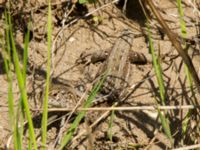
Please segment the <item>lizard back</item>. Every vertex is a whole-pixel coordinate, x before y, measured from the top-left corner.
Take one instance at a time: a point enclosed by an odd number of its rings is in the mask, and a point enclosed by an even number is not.
[[[132,42],[134,38],[134,36],[132,32],[130,30],[126,29],[125,29],[115,43],[111,51],[110,52],[108,57],[103,68],[103,72],[107,71],[107,77],[103,86],[103,91],[108,94],[109,93],[118,97],[122,95],[124,90],[128,85],[129,73],[130,70],[129,53],[131,49]]]

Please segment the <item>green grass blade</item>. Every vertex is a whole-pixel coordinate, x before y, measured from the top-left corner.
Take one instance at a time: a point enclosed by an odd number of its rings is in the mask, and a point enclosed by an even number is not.
[[[4,14],[5,18],[5,22],[6,26],[5,33],[5,38],[6,47],[5,49],[3,41],[2,36],[1,34],[1,36],[2,50],[3,57],[5,70],[6,72],[8,83],[8,101],[9,115],[11,128],[13,132],[13,134],[14,148],[18,150],[18,149],[22,149],[22,139],[21,141],[22,134],[19,134],[18,130],[19,132],[18,124],[16,124],[17,120],[16,118],[16,114],[14,110],[14,101],[13,90],[12,82],[13,84],[12,73],[10,69],[11,67],[11,45],[9,37],[9,28],[8,17],[9,17],[7,12],[6,9]]]
[[[150,48],[152,56],[154,69],[156,74],[157,81],[159,86],[159,91],[161,99],[161,105],[165,105],[166,101],[166,96],[165,92],[164,81],[162,75],[162,71],[160,59],[159,59],[156,57],[154,48],[153,43],[151,36],[150,27],[149,23],[147,23],[148,29],[148,35]],[[167,120],[166,115],[165,111],[164,114],[161,114],[159,110],[158,110],[160,121],[161,119],[162,126],[166,135],[169,139],[171,143],[172,146],[173,144],[173,137],[172,137],[170,128],[168,118]]]
[[[178,20],[180,20],[181,34],[181,35],[184,40],[187,36],[186,24],[183,18],[184,18],[184,11],[182,5],[182,0],[177,0],[178,10],[180,19]],[[185,118],[182,123],[182,134],[185,135],[186,135],[187,130],[188,128],[188,124],[190,120],[190,117],[192,113],[191,114],[191,110],[189,110],[186,115]],[[188,81],[189,81],[190,89],[192,92],[193,93],[194,93],[193,89],[193,85],[191,73],[190,73],[188,68],[184,63],[184,67]],[[186,43],[183,44],[185,44],[184,47],[186,50]]]
[[[19,145],[19,143],[21,148],[18,149],[21,149],[23,144],[22,145],[23,137],[24,127],[23,125],[25,120],[24,118],[25,114],[24,110],[24,106],[22,97],[20,97],[18,108],[17,115],[18,116],[16,120],[15,127],[17,131],[18,146]],[[23,65],[22,72],[24,83],[24,88],[26,88],[26,73],[27,69],[28,55],[28,49],[30,34],[29,26],[28,25],[28,30],[26,34],[25,35],[23,55]],[[31,141],[28,142],[31,143]]]
[[[167,136],[171,143],[172,145],[173,143],[173,138],[171,134],[170,126],[169,125],[169,121],[165,116],[165,114],[162,114],[160,110],[158,109],[159,118],[160,118],[162,126],[166,135]]]
[[[9,16],[6,10],[5,9],[5,14],[4,12],[5,18],[5,22],[6,26],[5,33],[6,49],[4,46],[3,41],[2,44],[2,51],[4,63],[5,70],[7,75],[8,85],[8,104],[9,112],[10,124],[13,131],[13,135],[14,147],[16,149],[22,149],[23,128],[23,123],[21,120],[21,127],[19,127],[19,120],[17,116],[19,116],[19,111],[15,112],[14,109],[14,103],[13,88],[12,83],[13,81],[12,76],[12,72],[10,69],[12,64],[11,59],[11,47],[10,38],[10,34],[9,21],[8,23]],[[20,106],[19,104],[17,110],[19,110]],[[2,39],[0,40],[2,41]]]
[[[22,72],[21,72],[19,60],[16,47],[15,44],[12,28],[11,18],[9,14],[8,16],[9,30],[9,37],[11,42],[11,46],[13,51],[13,57],[15,69],[15,71],[17,78],[18,84],[20,91],[23,102],[23,104],[25,111],[28,122],[29,132],[30,139],[33,144],[33,148],[36,149],[37,149],[37,145],[35,136],[33,124],[31,115],[28,102],[27,93],[26,89],[24,85],[26,85],[23,83],[25,83]]]
[[[47,34],[48,46],[48,50],[47,55],[48,53],[47,60],[47,70],[46,83],[45,94],[43,102],[43,108],[42,125],[42,141],[43,145],[46,145],[47,129],[48,110],[48,99],[49,87],[50,77],[51,61],[51,42],[52,28],[51,11],[51,1],[49,0],[48,7],[48,17]],[[43,149],[46,149],[44,146]]]
[[[24,52],[23,50],[23,77],[25,82],[24,84],[26,87],[26,73],[27,69],[28,55],[28,47],[30,36],[29,23],[28,25],[28,30],[26,34],[25,35]]]
[[[15,127],[16,137],[17,147],[14,148],[17,149],[21,150],[23,147],[22,148],[23,133],[23,128],[24,130],[23,126],[19,127],[21,125],[23,125],[23,123],[21,119],[19,124],[19,118],[16,116],[21,116],[19,115],[23,116],[21,115],[19,110],[22,110],[20,108],[21,104],[19,102],[18,106],[18,110],[16,111],[16,115],[15,124],[14,122]]]
[[[7,27],[5,32],[6,34],[6,38],[5,38],[7,45],[7,50],[3,47],[2,48],[3,53],[2,51],[4,61],[4,65],[7,76],[8,84],[8,96],[9,112],[11,120],[12,125],[14,122],[14,104],[13,100],[14,100],[13,96],[12,85],[12,74],[10,68],[11,63],[10,52],[11,51],[10,44],[9,35],[8,22],[7,18],[8,19],[7,13],[5,13],[5,19]],[[5,46],[4,45],[3,42],[2,37],[1,40],[2,46]]]
[[[183,38],[186,38],[187,36],[186,24],[183,18],[184,16],[184,11],[182,7],[182,3],[180,2],[183,0],[177,0],[178,8],[178,9],[180,20],[181,34]]]
[[[80,4],[91,3],[89,4],[93,3],[96,3],[98,1],[96,0],[80,0],[78,1]]]
[[[181,31],[181,35],[183,39],[186,39],[187,35],[186,23],[185,22],[183,18],[184,18],[184,11],[182,7],[182,0],[177,0],[178,8],[179,16]],[[186,74],[188,79],[191,90],[193,90],[193,85],[191,73],[189,71],[188,67],[185,65],[184,64]],[[184,43],[184,49],[186,49],[186,43]]]
[[[162,70],[160,64],[160,59],[157,58],[155,54],[155,50],[154,50],[152,38],[151,39],[150,27],[148,27],[148,31],[149,43],[152,56],[154,69],[156,74],[157,79],[159,87],[159,89],[161,100],[162,105],[165,105],[166,101],[165,103],[165,90],[164,83],[162,75]]]
[[[81,111],[75,119],[74,121],[67,132],[67,133],[62,140],[61,147],[60,145],[59,150],[62,150],[68,143],[71,139],[73,134],[78,126],[80,122],[83,118],[85,115],[86,111]],[[83,107],[83,108],[87,108],[91,106],[92,102],[94,99],[96,95],[103,83],[106,77],[106,74],[108,73],[105,73],[100,81],[96,84],[95,85],[92,91],[91,92],[91,93],[87,99]]]

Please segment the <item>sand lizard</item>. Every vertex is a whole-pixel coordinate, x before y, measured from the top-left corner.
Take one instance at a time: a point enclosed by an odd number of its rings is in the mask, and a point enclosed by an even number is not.
[[[127,29],[125,29],[116,41],[114,45],[110,51],[108,52],[92,53],[90,63],[95,63],[99,61],[104,61],[96,76],[96,78],[106,71],[107,71],[107,76],[101,90],[100,90],[103,95],[109,95],[108,98],[94,101],[93,106],[103,102],[107,100],[105,99],[110,99],[111,101],[122,98],[126,93],[126,88],[128,87],[130,67],[131,63],[133,63],[146,64],[148,61],[146,57],[141,53],[131,51],[132,41],[133,43],[134,36],[133,32]],[[74,107],[76,102],[69,99],[68,100],[64,100],[65,96],[63,95],[69,93],[73,94],[71,96],[77,92],[70,92],[71,90],[69,91],[70,88],[65,88],[61,86],[56,86],[52,88],[51,87],[50,92],[49,105],[51,105],[51,107],[66,107],[68,106],[73,108]],[[75,97],[78,95],[74,95]],[[67,103],[69,104],[65,104],[65,102]],[[58,93],[55,92],[57,91]]]

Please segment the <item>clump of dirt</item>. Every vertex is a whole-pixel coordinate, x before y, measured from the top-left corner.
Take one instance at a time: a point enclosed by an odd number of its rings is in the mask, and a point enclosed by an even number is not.
[[[128,92],[130,93],[127,99],[119,105],[122,107],[141,106],[154,106],[161,103],[161,98],[159,92],[159,88],[153,67],[148,41],[146,25],[146,15],[151,18],[150,26],[156,54],[160,56],[161,60],[159,60],[162,68],[164,84],[166,91],[166,97],[167,105],[184,105],[189,104],[193,101],[198,104],[199,97],[195,88],[193,94],[190,89],[182,60],[151,12],[148,7],[143,9],[138,1],[134,1],[128,0],[127,2],[122,0],[115,4],[110,1],[107,2],[100,0],[94,4],[80,4],[76,1],[69,1],[65,2],[58,0],[54,0],[51,7],[52,11],[52,65],[51,70],[52,86],[57,85],[69,88],[72,95],[69,99],[75,99],[78,104],[82,96],[85,93],[89,94],[97,73],[102,65],[101,61],[94,64],[88,63],[88,56],[83,64],[81,59],[85,54],[100,53],[103,51],[109,52],[124,29],[128,29],[132,31],[135,37],[131,45],[131,50],[142,54],[150,61],[142,65],[131,64],[130,69],[130,78]],[[182,125],[184,117],[188,112],[188,110],[168,110],[171,132],[174,139],[174,146],[164,133],[157,115],[157,111],[152,112],[147,110],[114,111],[114,117],[109,113],[105,115],[106,110],[88,112],[82,120],[68,147],[70,149],[165,149],[198,143],[198,121],[197,110],[193,111],[188,124],[187,134],[182,135]],[[40,142],[41,126],[41,114],[38,110],[42,108],[42,104],[46,74],[47,56],[47,28],[48,2],[44,0],[40,1],[32,1],[28,2],[20,0],[11,2],[10,9],[13,23],[15,40],[19,54],[23,55],[24,38],[29,26],[31,34],[30,39],[28,57],[27,80],[27,87],[30,105],[32,110],[35,129],[38,139]],[[199,17],[198,2],[194,2],[183,0],[184,12],[185,12],[184,19],[186,23],[187,30],[188,52],[197,72],[199,73],[200,64],[199,63]],[[54,149],[59,146],[61,140],[70,127],[78,113],[75,113],[69,117],[69,112],[62,112],[54,111],[49,113],[49,120],[47,145],[48,149]],[[0,118],[1,122],[0,129],[1,133],[0,138],[0,147],[13,147],[9,142],[12,136],[11,126],[9,124],[7,95],[8,83],[6,79],[6,75],[5,70],[0,69],[0,81],[2,85],[0,88]],[[176,33],[181,40],[180,22],[177,5],[175,2],[164,0],[154,2],[172,31]],[[8,2],[0,3],[0,33],[4,36],[5,22],[5,17],[3,13],[8,6]],[[16,107],[20,96],[13,66],[13,89]],[[3,68],[3,54],[0,50],[0,68]],[[110,106],[109,102],[95,106],[101,108]],[[98,124],[94,123],[104,114],[104,116]],[[63,96],[66,90],[59,95]],[[104,96],[99,94],[97,98]],[[146,9],[146,14],[142,11]],[[28,138],[22,142],[27,142]],[[58,97],[56,100],[61,101]],[[27,132],[23,133],[27,136]],[[112,124],[110,123],[113,118]]]

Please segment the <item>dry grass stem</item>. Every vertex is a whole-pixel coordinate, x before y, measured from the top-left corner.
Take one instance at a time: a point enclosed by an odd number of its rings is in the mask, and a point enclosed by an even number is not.
[[[133,110],[131,111],[144,110],[171,110],[188,109],[193,109],[200,108],[200,105],[180,105],[178,106],[141,106],[125,107],[101,107],[85,108],[78,108],[75,110],[73,109],[75,108],[49,108],[48,111],[50,112],[59,111],[61,112],[70,111],[74,110],[73,111],[113,111],[111,110],[120,111],[129,111]],[[32,111],[43,111],[40,109],[32,109]]]

